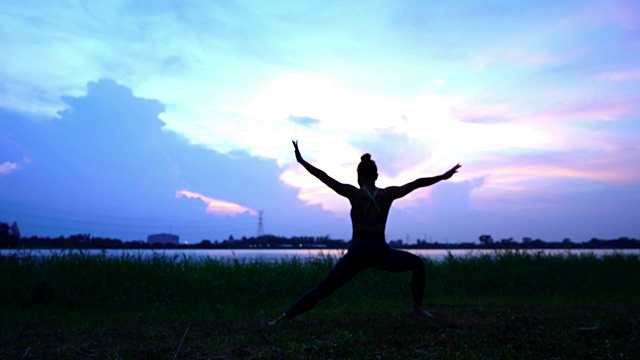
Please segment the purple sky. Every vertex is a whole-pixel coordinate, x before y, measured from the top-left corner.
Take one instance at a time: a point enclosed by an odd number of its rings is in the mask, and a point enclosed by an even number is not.
[[[298,139],[304,157],[340,181],[355,184],[357,163],[361,154],[369,151],[381,170],[378,186],[401,185],[418,177],[438,175],[457,163],[464,165],[455,178],[415,192],[394,204],[387,228],[387,239],[426,238],[441,242],[477,241],[478,235],[491,234],[495,239],[531,237],[547,240],[640,237],[637,205],[640,201],[640,7],[637,1],[605,1],[433,2],[415,1],[341,2],[328,5],[321,1],[230,3],[163,1],[110,2],[106,5],[56,1],[4,2],[0,8],[0,222],[18,222],[23,235],[55,236],[82,233],[133,240],[158,232],[171,232],[190,242],[257,235],[259,212],[263,214],[264,233],[286,236],[305,235],[349,239],[348,201],[331,192],[295,162],[290,140]]]

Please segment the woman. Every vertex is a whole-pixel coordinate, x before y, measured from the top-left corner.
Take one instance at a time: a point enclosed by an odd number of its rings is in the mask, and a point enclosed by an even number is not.
[[[278,318],[269,324],[273,325],[283,320],[289,320],[309,310],[321,300],[339,288],[361,271],[368,268],[376,268],[393,272],[412,271],[411,288],[414,313],[419,316],[433,316],[422,307],[424,294],[425,278],[424,263],[419,257],[408,252],[391,249],[385,241],[385,225],[392,202],[419,188],[428,186],[452,177],[461,166],[458,164],[440,176],[421,178],[399,187],[394,186],[381,189],[374,186],[378,176],[377,167],[369,154],[363,155],[357,169],[359,188],[338,182],[323,171],[306,162],[301,156],[296,140],[293,144],[297,161],[309,172],[338,194],[347,198],[351,203],[352,239],[348,251],[317,286],[306,293]]]

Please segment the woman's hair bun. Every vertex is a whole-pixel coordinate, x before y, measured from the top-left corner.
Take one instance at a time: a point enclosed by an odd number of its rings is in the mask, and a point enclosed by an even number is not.
[[[361,161],[357,168],[358,175],[364,178],[375,180],[377,177],[377,167],[375,163],[371,158],[371,154],[367,153],[361,156]]]

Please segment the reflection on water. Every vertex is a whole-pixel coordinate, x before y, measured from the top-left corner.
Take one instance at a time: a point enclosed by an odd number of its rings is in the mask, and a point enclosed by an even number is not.
[[[108,249],[104,250],[96,249],[69,250],[49,249],[25,249],[21,250],[1,249],[0,256],[16,255],[21,256],[47,256],[80,253],[92,255],[102,255],[118,257],[130,255],[146,257],[163,256],[176,259],[193,258],[229,260],[235,259],[243,261],[277,261],[294,258],[304,260],[316,257],[341,257],[347,249],[272,249],[268,250],[250,249],[161,249],[157,250],[139,249]],[[435,249],[402,249],[416,255],[435,260],[442,260],[450,255],[456,257],[469,257],[485,255],[492,255],[515,250],[495,250]],[[518,251],[523,253],[557,255],[571,255],[592,254],[596,256],[604,256],[614,254],[636,255],[640,257],[640,249],[527,249]]]

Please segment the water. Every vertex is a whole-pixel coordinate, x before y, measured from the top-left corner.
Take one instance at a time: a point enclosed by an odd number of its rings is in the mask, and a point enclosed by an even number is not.
[[[171,258],[182,259],[186,257],[193,258],[228,260],[236,259],[242,261],[277,261],[296,258],[302,260],[323,256],[340,257],[345,253],[347,249],[272,249],[268,250],[252,249],[161,249],[157,250],[141,249],[108,249],[104,250],[98,249],[67,250],[53,249],[29,249],[23,250],[1,249],[0,256],[9,256],[13,255],[24,256],[48,256],[82,252],[91,255],[102,255],[118,257],[125,255],[141,256],[145,257],[164,256]],[[581,255],[592,254],[598,257],[615,254],[635,255],[640,257],[640,249],[528,249],[519,251],[525,253],[556,255]],[[402,249],[413,254],[435,260],[442,260],[450,255],[456,257],[469,257],[485,255],[492,255],[506,250],[491,250],[477,249],[473,250],[459,249]]]

